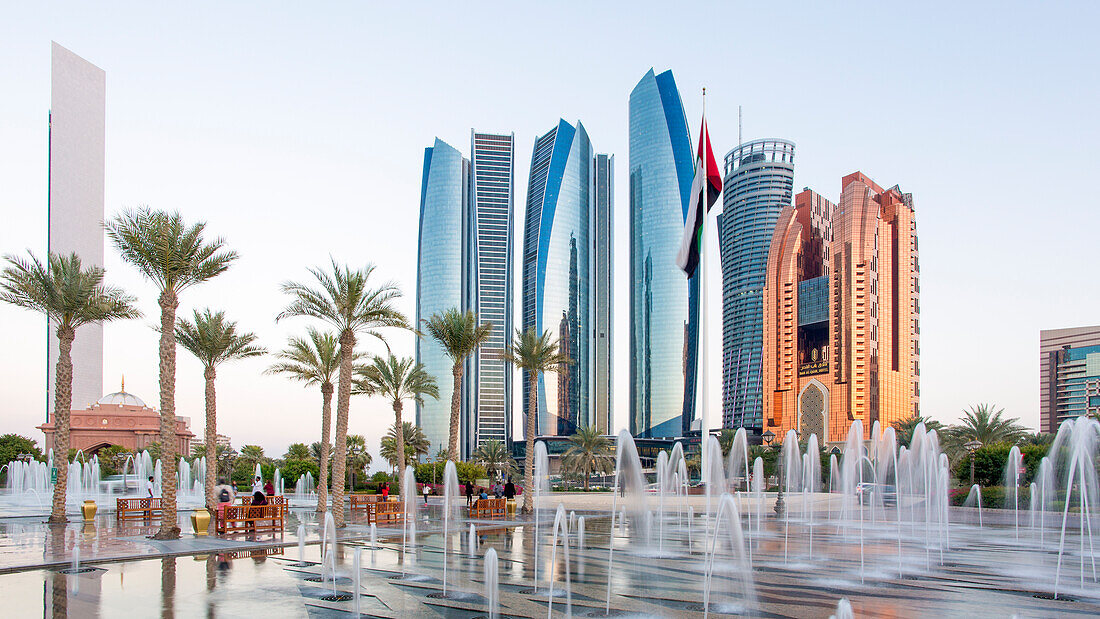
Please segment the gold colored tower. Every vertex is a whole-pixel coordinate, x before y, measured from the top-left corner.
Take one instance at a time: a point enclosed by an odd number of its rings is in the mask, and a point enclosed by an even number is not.
[[[824,442],[843,442],[853,420],[862,420],[866,439],[875,421],[884,427],[919,410],[919,274],[916,228],[911,194],[902,193],[897,186],[886,191],[858,171],[843,178],[840,201],[835,205],[808,188],[796,196],[794,206],[786,206],[779,216],[770,247],[764,293],[763,411],[765,428],[782,437],[792,427],[805,439],[813,432]]]

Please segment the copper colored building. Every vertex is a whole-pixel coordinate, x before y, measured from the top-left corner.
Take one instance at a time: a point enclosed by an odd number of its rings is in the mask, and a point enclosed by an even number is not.
[[[123,386],[121,391],[106,395],[86,409],[70,411],[70,447],[91,454],[109,445],[119,445],[133,451],[145,449],[151,444],[159,441],[160,414],[157,410],[149,407],[138,397],[125,391]],[[189,428],[189,418],[176,416],[177,453],[189,456],[194,435]],[[54,448],[55,418],[51,411],[47,423],[37,427],[45,433],[45,446],[47,450]]]
[[[763,299],[764,324],[763,383],[764,428],[782,437],[792,427],[804,438],[815,432],[823,442],[843,442],[854,419],[862,420],[866,439],[876,420],[884,427],[919,410],[919,274],[915,220],[911,194],[902,193],[897,186],[886,191],[858,171],[843,178],[840,200],[836,205],[807,188],[796,196],[793,206],[783,207],[771,241]]]

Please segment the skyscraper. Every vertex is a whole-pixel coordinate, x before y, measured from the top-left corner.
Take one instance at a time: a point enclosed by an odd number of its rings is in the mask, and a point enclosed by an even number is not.
[[[629,100],[629,148],[631,257],[630,376],[630,432],[638,437],[679,437],[689,430],[693,418],[697,363],[699,298],[698,271],[689,281],[675,262],[681,242],[694,173],[694,157],[682,102],[671,71],[655,75],[651,68],[633,90]]]
[[[105,132],[105,72],[54,42],[52,48],[51,108],[49,120],[48,252],[60,254],[77,253],[84,267],[104,266],[104,234],[102,224],[104,217]],[[101,324],[90,324],[81,328],[71,351],[73,367],[72,390],[72,409],[82,409],[95,403],[103,394],[103,330]],[[48,335],[47,380],[47,413],[53,409],[54,399],[55,368],[59,352],[55,324],[50,322]]]
[[[437,139],[434,146],[425,149],[421,198],[417,293],[417,322],[448,309],[473,310],[481,322],[493,324],[493,333],[479,351],[466,360],[460,400],[459,444],[460,456],[467,459],[484,440],[495,439],[507,443],[511,438],[511,366],[499,358],[512,333],[512,285],[513,135],[471,132],[472,161],[465,159],[457,149]],[[453,387],[452,360],[433,337],[417,338],[416,357],[437,380],[441,396],[416,405],[416,420],[429,439],[433,451],[448,445]]]
[[[418,325],[434,314],[453,308],[463,309],[465,291],[471,265],[466,259],[468,240],[467,223],[469,172],[469,162],[457,149],[436,138],[434,145],[425,149],[422,179],[418,255],[416,316]],[[439,390],[439,399],[427,398],[416,406],[416,422],[431,443],[430,453],[434,454],[439,448],[448,446],[453,384],[452,374],[453,362],[439,342],[430,336],[416,338],[416,358],[436,380]]]
[[[1085,415],[1095,416],[1100,415],[1100,326],[1040,330],[1040,432],[1056,433],[1061,422],[1069,418]]]
[[[762,139],[743,143],[726,155],[723,197],[723,212],[718,216],[719,246],[721,257],[723,288],[723,428],[742,428],[754,434],[762,434],[761,368],[763,345],[762,297],[769,249],[774,228],[782,208],[791,204],[794,166],[794,143],[779,139]]]
[[[614,186],[614,155],[597,154],[594,161],[594,192],[592,225],[592,300],[594,337],[593,344],[594,373],[592,389],[593,395],[593,418],[591,422],[603,435],[614,432],[613,415],[614,410],[612,349],[613,343],[613,301],[614,275],[613,268]]]
[[[472,263],[476,265],[468,288],[467,303],[478,315],[481,321],[493,324],[493,333],[472,360],[474,389],[471,398],[475,432],[467,432],[464,455],[470,456],[478,444],[493,438],[508,444],[511,438],[512,414],[512,366],[500,358],[501,353],[511,340],[513,333],[513,223],[514,135],[472,132],[471,220],[468,227],[472,230]]]
[[[805,436],[812,433],[829,442],[843,442],[852,421],[861,419],[866,437],[876,421],[883,427],[919,411],[919,272],[916,229],[912,197],[895,186],[886,191],[858,171],[843,178],[841,196],[837,206],[808,189],[795,196],[795,207],[784,207],[774,231],[769,252],[764,295],[763,411],[765,427],[780,435],[793,428]]]
[[[593,192],[593,156],[592,145],[582,124],[575,127],[561,119],[558,125],[536,140],[533,151],[526,208],[523,255],[523,330],[547,331],[560,342],[560,350],[574,361],[552,375],[539,375],[537,390],[537,426],[539,435],[569,435],[578,427],[589,424],[590,388],[592,377],[591,254],[591,227]],[[529,384],[525,376],[523,382],[525,415],[529,415]]]

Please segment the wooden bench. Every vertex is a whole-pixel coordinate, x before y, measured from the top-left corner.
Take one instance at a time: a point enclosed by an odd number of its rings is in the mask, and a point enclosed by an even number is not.
[[[379,494],[371,494],[356,493],[348,495],[350,500],[350,508],[353,513],[358,510],[369,511],[369,506],[371,503],[382,502],[384,498]]]
[[[154,515],[160,515],[162,510],[160,497],[143,497],[141,498],[120,498],[116,499],[116,516],[118,520],[146,518],[150,518]]]
[[[502,498],[477,499],[473,505],[468,508],[470,519],[502,519],[506,517],[506,499]]]
[[[280,495],[266,496],[267,504],[278,506],[282,509],[284,518],[285,518],[289,505],[285,497]],[[252,502],[252,495],[242,495],[237,497],[240,505],[250,506]]]
[[[405,515],[403,502],[398,501],[377,501],[367,503],[367,523],[386,524],[403,524]]]
[[[220,534],[246,532],[282,532],[284,528],[286,511],[285,505],[269,504],[265,505],[225,505],[216,516],[216,532]]]

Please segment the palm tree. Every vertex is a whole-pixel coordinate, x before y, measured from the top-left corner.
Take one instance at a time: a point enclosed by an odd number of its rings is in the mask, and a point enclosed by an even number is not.
[[[200,313],[197,309],[193,313],[193,320],[180,319],[176,326],[176,339],[179,344],[194,355],[204,365],[205,393],[205,453],[206,459],[205,490],[206,504],[212,511],[215,505],[214,490],[217,474],[216,441],[216,398],[215,383],[217,366],[225,362],[259,356],[266,353],[265,349],[254,344],[256,337],[252,332],[237,333],[235,321],[227,321],[223,312],[212,312],[209,308]],[[213,519],[209,527],[213,530]]]
[[[404,427],[401,417],[404,399],[411,399],[418,403],[423,403],[424,396],[438,398],[438,389],[434,378],[425,371],[423,365],[415,362],[412,358],[399,358],[390,353],[386,358],[375,357],[374,362],[363,369],[358,380],[362,390],[377,393],[392,400],[392,405],[395,415],[395,441],[397,461],[397,470],[400,475],[405,467],[405,460],[403,431]]]
[[[239,457],[239,459],[243,460],[249,464],[250,470],[254,470],[256,465],[266,461],[263,448],[257,445],[244,445],[241,450]]]
[[[736,435],[736,433],[733,429],[727,428],[723,428],[719,433],[717,437],[723,457],[727,457],[732,449]]]
[[[527,408],[526,459],[524,473],[524,500],[522,508],[523,513],[530,513],[533,507],[532,491],[534,479],[533,463],[534,453],[534,440],[537,429],[537,389],[539,376],[545,372],[555,372],[564,365],[573,362],[568,356],[559,351],[559,340],[552,340],[549,330],[538,336],[532,328],[523,332],[518,331],[515,340],[502,354],[503,359],[526,372],[529,389],[529,400]]]
[[[405,447],[404,452],[406,460],[418,460],[420,456],[428,454],[430,447],[430,442],[421,428],[407,421],[402,421],[402,436]],[[381,439],[380,454],[395,471],[397,466],[396,433],[396,424],[392,424],[386,435]]]
[[[294,443],[288,446],[288,450],[284,456],[284,460],[303,460],[307,461],[311,459],[310,449],[303,443]]]
[[[562,460],[563,468],[584,477],[584,489],[588,491],[590,477],[594,474],[606,474],[614,470],[614,461],[611,441],[605,436],[601,435],[596,427],[579,427],[574,435],[569,437],[570,445],[563,454]]]
[[[339,346],[337,339],[333,334],[310,327],[307,331],[307,338],[295,337],[289,338],[287,347],[276,356],[281,360],[268,368],[267,373],[281,373],[306,384],[320,386],[322,397],[322,418],[321,429],[322,439],[318,444],[319,478],[317,488],[317,513],[323,513],[327,509],[328,501],[329,458],[332,395],[334,390],[333,379],[340,365]],[[353,354],[353,363],[361,355]]]
[[[958,424],[947,427],[946,433],[953,442],[960,444],[976,440],[986,445],[997,443],[1016,443],[1027,435],[1027,429],[1018,423],[1019,418],[1003,418],[1003,409],[994,410],[995,405],[985,404],[978,404],[963,412],[963,417]]]
[[[65,513],[73,368],[71,354],[77,328],[84,325],[138,317],[141,313],[131,305],[135,301],[121,290],[103,283],[105,271],[100,267],[83,268],[80,258],[75,253],[64,256],[50,253],[45,264],[30,253],[28,260],[6,255],[7,266],[0,275],[0,300],[44,314],[56,327],[59,348],[55,374],[54,396],[55,430],[54,441],[58,475],[54,488],[50,523],[63,523],[67,521]]]
[[[484,466],[490,479],[497,479],[498,476],[511,475],[514,470],[514,461],[511,454],[504,443],[495,439],[489,439],[479,445],[473,454],[473,460],[478,464]]]
[[[317,286],[291,282],[282,284],[282,290],[293,297],[291,303],[277,316],[277,320],[294,316],[312,317],[326,322],[336,328],[339,345],[340,362],[337,389],[337,407],[335,437],[335,450],[332,479],[333,486],[332,499],[336,527],[345,527],[345,515],[342,507],[345,494],[344,475],[346,464],[346,440],[357,335],[362,332],[385,341],[378,329],[384,327],[412,328],[405,317],[392,304],[401,294],[395,283],[387,283],[375,288],[369,287],[369,279],[374,270],[373,264],[356,271],[332,261],[332,274],[316,268],[309,270],[316,280]]]
[[[921,416],[919,413],[913,413],[908,417],[897,420],[892,424],[896,434],[897,442],[897,446],[910,446],[912,439],[916,426],[923,422],[927,431],[935,430],[938,434],[942,432],[943,428],[941,423],[930,418]]]
[[[457,462],[460,422],[460,411],[463,371],[466,359],[478,349],[491,336],[493,328],[491,323],[479,324],[477,315],[473,311],[459,312],[455,307],[440,313],[435,314],[425,321],[427,332],[440,343],[444,350],[453,361],[452,373],[454,382],[453,387],[449,428],[448,459]]]
[[[364,467],[368,466],[371,460],[371,456],[366,447],[366,440],[364,435],[347,435],[347,470],[350,475],[349,485],[354,491],[355,483],[355,477],[356,471],[361,471]]]
[[[187,226],[178,212],[167,213],[143,207],[125,211],[105,224],[106,231],[125,261],[136,267],[144,277],[154,283],[159,291],[158,301],[161,311],[159,352],[160,412],[160,440],[165,456],[162,460],[162,512],[160,528],[153,539],[177,539],[179,535],[176,505],[177,440],[175,434],[176,313],[180,294],[183,290],[206,281],[224,272],[238,256],[235,252],[224,249],[225,240],[220,237],[208,242],[204,236],[205,222]]]

